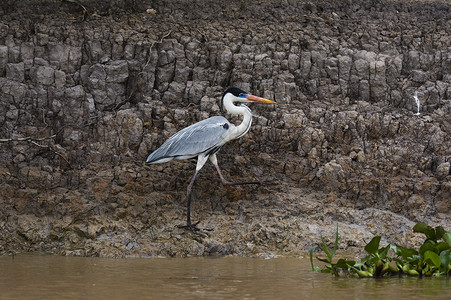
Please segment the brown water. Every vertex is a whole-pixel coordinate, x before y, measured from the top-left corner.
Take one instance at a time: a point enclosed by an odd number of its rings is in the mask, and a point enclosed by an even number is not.
[[[309,260],[292,258],[262,259],[233,257],[213,258],[147,259],[112,259],[22,255],[14,257],[0,257],[0,299],[225,299],[372,299],[451,299],[451,280],[447,279],[406,277],[386,279],[337,279],[329,274],[311,272]]]

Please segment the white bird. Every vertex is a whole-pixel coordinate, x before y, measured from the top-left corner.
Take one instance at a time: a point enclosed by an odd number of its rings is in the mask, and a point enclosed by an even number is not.
[[[261,181],[239,182],[233,183],[225,180],[218,165],[216,154],[224,144],[230,141],[241,137],[249,131],[252,121],[252,115],[250,109],[245,105],[235,106],[234,103],[239,102],[245,103],[256,102],[274,104],[277,102],[249,94],[238,88],[230,88],[222,95],[222,103],[229,114],[236,115],[241,115],[243,118],[242,122],[237,126],[231,123],[225,118],[221,116],[214,116],[196,123],[179,131],[169,138],[164,144],[149,155],[146,160],[146,164],[164,163],[174,159],[179,160],[197,157],[197,162],[196,169],[187,188],[187,224],[179,227],[187,228],[194,232],[200,230],[196,227],[199,222],[191,223],[190,211],[191,201],[191,192],[192,186],[199,171],[204,165],[209,158],[215,167],[223,185],[252,184],[263,184],[269,181]]]

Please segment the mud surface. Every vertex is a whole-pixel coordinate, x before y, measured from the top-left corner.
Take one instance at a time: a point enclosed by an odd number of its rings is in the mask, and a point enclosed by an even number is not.
[[[338,223],[341,249],[361,248],[375,233],[387,241],[415,247],[420,240],[411,230],[415,222],[422,221],[450,229],[451,209],[451,7],[448,1],[230,1],[117,1],[114,5],[100,1],[31,1],[3,1],[0,7],[0,253],[42,251],[66,255],[121,257],[126,256],[170,256],[234,254],[250,256],[293,255],[304,253],[323,236],[331,242]],[[222,187],[214,169],[208,162],[193,185],[193,217],[203,227],[212,229],[205,238],[175,227],[185,221],[185,190],[195,166],[195,160],[143,167],[144,158],[173,133],[199,120],[220,114],[219,99],[228,86],[235,86],[257,95],[277,100],[278,105],[253,105],[253,126],[246,136],[223,147],[218,155],[225,176],[231,181],[277,178],[281,184],[262,187]],[[419,114],[413,97],[416,91],[420,102]]]

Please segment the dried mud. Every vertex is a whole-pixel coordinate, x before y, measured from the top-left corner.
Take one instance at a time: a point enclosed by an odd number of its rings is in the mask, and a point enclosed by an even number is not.
[[[39,251],[68,255],[116,257],[141,256],[238,255],[271,257],[275,255],[302,255],[323,236],[331,243],[338,224],[341,250],[360,249],[374,235],[382,235],[384,241],[410,246],[418,245],[422,238],[411,232],[415,222],[422,221],[450,229],[451,205],[451,5],[446,1],[197,1],[116,1],[114,6],[104,1],[30,1],[4,1],[0,7],[0,254]],[[207,164],[198,176],[193,193],[193,219],[201,221],[201,227],[213,229],[200,236],[176,227],[185,221],[185,188],[195,168],[195,161],[174,162],[147,167],[143,165],[146,156],[177,130],[210,116],[220,114],[219,99],[228,86],[236,86],[254,94],[277,100],[277,106],[253,105],[254,123],[246,136],[223,147],[218,155],[225,176],[231,180],[278,178],[280,184],[268,186],[222,187],[213,167]],[[420,102],[419,115],[413,96],[416,91]]]

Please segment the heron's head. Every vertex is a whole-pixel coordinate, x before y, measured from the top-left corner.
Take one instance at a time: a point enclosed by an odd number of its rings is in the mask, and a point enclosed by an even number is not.
[[[275,101],[259,97],[248,93],[238,88],[233,87],[228,89],[224,92],[224,93],[221,100],[221,110],[223,113],[223,106],[224,101],[239,102],[257,102],[262,103],[273,104],[277,103]]]

